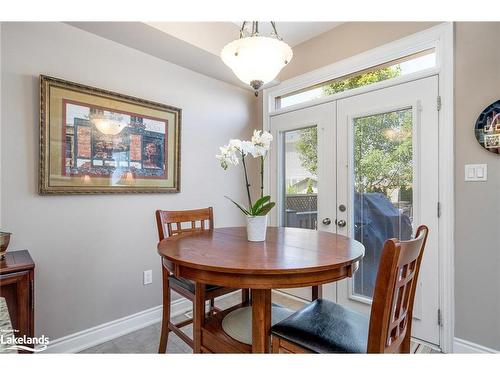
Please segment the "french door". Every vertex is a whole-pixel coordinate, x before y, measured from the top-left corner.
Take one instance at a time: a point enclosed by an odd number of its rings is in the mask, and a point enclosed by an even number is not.
[[[439,346],[438,310],[439,306],[438,257],[438,114],[436,102],[438,95],[438,77],[435,76],[340,100],[337,104],[337,233],[353,237],[365,245],[365,256],[353,278],[337,283],[337,302],[369,314],[382,246],[385,240],[392,237],[410,240],[419,224],[426,224],[430,230],[421,268],[414,310],[412,333],[415,337]]]
[[[277,208],[271,211],[270,220],[274,225],[331,231],[335,231],[334,226],[323,224],[320,218],[331,216],[336,204],[335,181],[336,168],[332,167],[336,164],[335,144],[331,142],[335,135],[335,102],[319,105],[273,117],[271,121],[271,132],[277,141],[270,155],[270,178],[271,196],[277,198]],[[311,288],[295,288],[282,291],[310,301],[311,295]],[[328,290],[331,297],[335,295],[335,285],[323,287],[324,291]]]
[[[278,145],[271,153],[271,194],[278,199],[278,206],[270,220],[277,225],[299,227],[328,231],[352,237],[365,245],[365,255],[358,270],[352,278],[323,287],[323,296],[355,309],[369,314],[380,254],[384,241],[389,238],[410,239],[420,223],[431,228],[422,264],[414,309],[412,336],[439,346],[438,310],[439,306],[438,234],[438,115],[436,101],[438,94],[438,76],[418,80],[275,116],[271,120],[271,129]],[[310,299],[310,287],[286,291],[298,297]]]

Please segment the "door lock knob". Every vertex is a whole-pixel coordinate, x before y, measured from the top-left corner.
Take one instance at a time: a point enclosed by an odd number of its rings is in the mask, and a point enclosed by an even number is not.
[[[326,225],[330,225],[331,223],[331,219],[329,218],[324,218],[322,221],[323,224]]]
[[[342,228],[343,227],[347,226],[346,225],[346,221],[344,220],[338,220],[337,222],[337,226]]]

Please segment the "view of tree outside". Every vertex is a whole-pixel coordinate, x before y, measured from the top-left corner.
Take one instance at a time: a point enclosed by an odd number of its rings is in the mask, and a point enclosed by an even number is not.
[[[412,147],[412,113],[410,109],[396,111],[354,119],[354,165],[355,187],[357,192],[381,192],[389,198],[396,189],[411,189],[413,178]]]
[[[331,95],[348,90],[372,84],[378,82],[397,77],[401,75],[401,69],[400,65],[395,65],[371,71],[331,83],[323,88],[324,96]]]
[[[412,111],[408,109],[359,118],[355,119],[354,134],[354,164],[355,186],[357,192],[380,192],[389,197],[399,188],[399,193],[408,192],[411,188],[413,179],[412,170]],[[325,94],[329,95],[399,76],[401,72],[401,68],[397,65],[372,71],[332,83],[324,87]],[[303,167],[307,169],[312,175],[317,175],[317,128],[313,127],[302,132],[296,146]]]
[[[302,167],[309,171],[312,175],[317,176],[317,126],[303,129],[297,142],[296,147]]]

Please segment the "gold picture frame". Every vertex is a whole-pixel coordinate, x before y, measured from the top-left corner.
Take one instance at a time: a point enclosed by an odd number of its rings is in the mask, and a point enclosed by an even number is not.
[[[175,107],[72,82],[57,78],[40,75],[40,144],[39,191],[40,195],[71,194],[148,193],[173,193],[180,191],[180,137],[182,110]]]

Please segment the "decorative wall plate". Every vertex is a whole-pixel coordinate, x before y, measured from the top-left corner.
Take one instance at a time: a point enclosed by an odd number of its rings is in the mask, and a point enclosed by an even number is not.
[[[475,126],[475,136],[480,145],[488,151],[498,154],[500,153],[500,99],[487,107],[482,111],[477,120]]]

